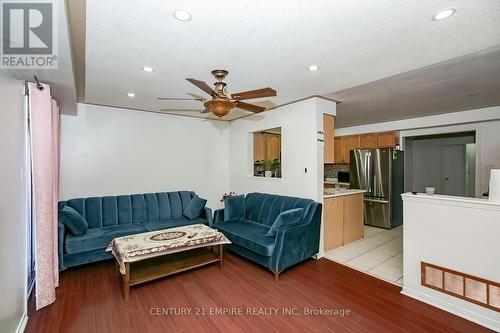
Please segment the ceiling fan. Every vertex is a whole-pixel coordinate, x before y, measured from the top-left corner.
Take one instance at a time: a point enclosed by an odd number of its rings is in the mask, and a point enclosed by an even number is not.
[[[186,80],[193,84],[211,96],[211,99],[207,100],[202,98],[178,98],[160,97],[159,100],[194,100],[203,102],[205,109],[200,113],[207,113],[211,112],[218,117],[226,116],[233,108],[238,108],[252,112],[257,113],[264,111],[267,108],[244,102],[241,100],[276,96],[277,94],[275,90],[271,88],[266,88],[230,94],[227,91],[226,86],[227,84],[223,81],[229,72],[225,70],[214,70],[211,72],[217,81],[214,84],[215,88],[213,90],[207,83],[191,78],[186,78]],[[181,110],[164,109],[161,111],[179,111]],[[190,112],[194,110],[186,110]]]

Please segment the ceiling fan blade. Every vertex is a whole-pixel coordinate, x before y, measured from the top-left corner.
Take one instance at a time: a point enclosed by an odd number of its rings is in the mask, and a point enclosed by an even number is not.
[[[212,112],[208,109],[206,109],[200,112],[203,114]]]
[[[203,99],[201,98],[183,98],[167,97],[160,97],[156,99],[161,100],[190,100],[203,101]]]
[[[265,88],[254,90],[236,93],[231,94],[232,98],[241,100],[257,98],[269,97],[276,96],[277,94],[275,90],[271,88],[267,87],[269,88]]]
[[[205,100],[207,99],[197,94],[191,93],[187,93],[187,95],[191,96],[193,98],[198,99]]]
[[[257,113],[264,111],[267,108],[239,101],[237,101],[235,107],[252,112]]]
[[[199,88],[204,91],[208,94],[214,97],[218,95],[217,94],[208,84],[203,81],[201,81],[191,78],[187,78],[185,79]]]

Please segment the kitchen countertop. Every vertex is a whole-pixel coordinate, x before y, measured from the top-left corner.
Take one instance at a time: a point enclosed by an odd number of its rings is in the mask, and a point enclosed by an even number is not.
[[[445,205],[445,204],[450,205],[454,204],[474,206],[478,206],[487,207],[496,210],[500,209],[500,202],[489,201],[488,199],[482,198],[461,197],[457,196],[439,195],[440,194],[429,195],[422,193],[415,194],[409,193],[405,193],[400,196],[402,196],[403,201],[413,201],[428,202],[433,201]]]
[[[324,198],[332,198],[336,197],[349,195],[362,194],[366,192],[366,190],[354,189],[340,189],[340,191],[335,193],[328,194],[324,194]]]
[[[330,181],[324,181],[324,184],[335,184],[338,182]],[[339,182],[339,185],[350,185],[350,183],[344,182]]]

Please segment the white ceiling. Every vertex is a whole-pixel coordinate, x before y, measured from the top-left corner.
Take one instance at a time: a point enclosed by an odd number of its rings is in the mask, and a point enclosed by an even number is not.
[[[327,95],[327,97],[342,101],[337,107],[336,128],[367,124],[454,112],[496,105],[500,105],[500,46],[483,51],[477,52],[411,71]]]
[[[199,102],[185,102],[157,101],[157,97],[189,97],[189,93],[205,96],[203,92],[186,81],[187,76],[211,83],[215,80],[210,74],[211,69],[222,68],[230,71],[226,81],[230,92],[247,90],[270,86],[278,91],[278,96],[264,100],[267,106],[277,105],[313,95],[325,95],[485,49],[500,44],[500,0],[455,1],[445,0],[402,1],[398,0],[324,0],[320,1],[294,0],[271,1],[255,0],[210,1],[188,0],[154,0],[139,2],[131,0],[109,1],[87,0],[86,69],[85,102],[156,111],[165,108],[202,109]],[[443,21],[435,22],[430,19],[437,11],[451,6],[457,9],[456,14]],[[191,22],[181,22],[174,19],[171,13],[180,7],[192,12]],[[144,65],[152,65],[156,70],[152,74],[141,71]],[[316,72],[306,71],[309,64],[318,64],[321,69]],[[135,98],[126,97],[129,90],[137,93]],[[182,112],[188,115],[199,115],[198,113]],[[231,116],[246,114],[242,111]]]

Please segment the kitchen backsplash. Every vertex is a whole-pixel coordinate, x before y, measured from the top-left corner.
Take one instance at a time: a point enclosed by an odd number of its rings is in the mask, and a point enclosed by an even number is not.
[[[340,171],[345,172],[349,172],[350,168],[350,164],[325,164],[324,167],[324,176],[325,178],[329,178],[333,177],[337,178],[338,172]]]

